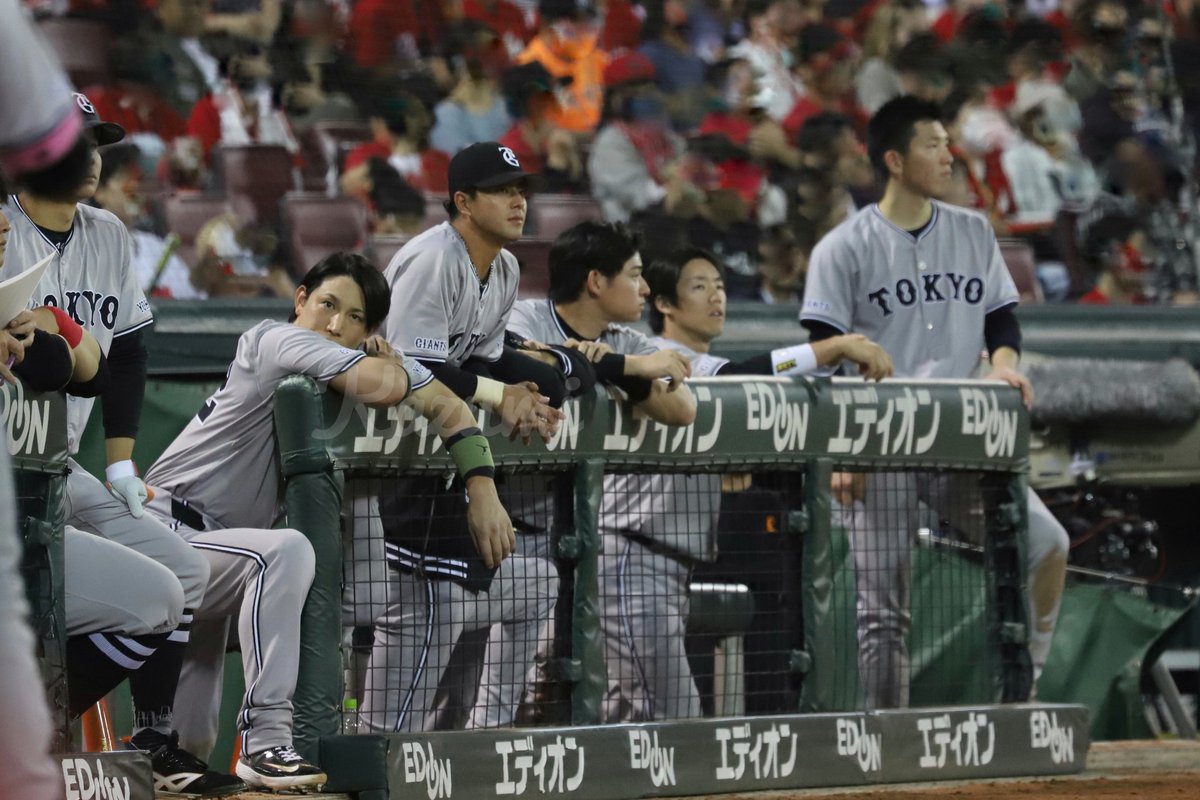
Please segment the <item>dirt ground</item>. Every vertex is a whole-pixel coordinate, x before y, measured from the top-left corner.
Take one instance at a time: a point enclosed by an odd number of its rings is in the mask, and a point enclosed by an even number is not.
[[[802,790],[712,796],[693,800],[908,800],[928,798],[961,798],[965,800],[1014,800],[1035,797],[1041,800],[1181,800],[1200,798],[1200,742],[1125,741],[1093,743],[1089,750],[1086,769],[1082,774],[1049,778],[1015,778],[977,782],[960,781],[836,789]]]

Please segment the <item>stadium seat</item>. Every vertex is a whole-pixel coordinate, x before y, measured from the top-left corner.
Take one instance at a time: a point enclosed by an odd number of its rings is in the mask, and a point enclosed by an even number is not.
[[[363,252],[368,232],[367,209],[360,201],[347,197],[329,197],[323,194],[291,193],[284,197],[282,207],[284,233],[287,237],[291,271],[293,277],[300,278],[314,265],[326,256],[339,251]]]
[[[305,135],[306,175],[320,178],[320,186],[327,189],[332,187],[336,190],[338,176],[348,152],[358,145],[371,141],[372,133],[369,124],[362,122],[330,120],[322,120],[314,123]]]
[[[1017,239],[1000,239],[999,244],[1002,256],[1019,293],[1021,303],[1027,305],[1044,303],[1043,292],[1036,276],[1034,249],[1028,242]]]
[[[253,144],[233,146],[223,145],[218,148],[221,182],[225,194],[232,199],[243,198],[249,201],[248,208],[253,218],[249,221],[262,226],[277,228],[280,220],[280,203],[285,194],[297,188],[296,183],[297,178],[291,154],[282,146]]]
[[[365,251],[365,255],[372,260],[381,271],[385,270],[395,254],[413,236],[400,234],[392,235],[373,235],[368,241]]]
[[[198,193],[182,192],[163,197],[162,203],[167,232],[180,236],[180,244],[177,251],[180,256],[189,267],[194,267],[197,261],[195,246],[197,236],[206,223],[214,218],[232,210],[227,198],[222,195],[214,195]]]
[[[56,54],[74,85],[80,87],[95,83],[106,83],[114,79],[112,37],[109,28],[101,22],[70,18],[48,18],[39,22],[38,26],[51,48]]]
[[[425,193],[425,215],[422,224],[422,230],[428,229],[448,220],[449,218],[444,206],[447,197],[439,194]]]
[[[538,239],[553,240],[562,232],[585,220],[598,220],[602,218],[600,208],[592,197],[580,195],[550,194],[532,195],[530,202],[529,216],[532,222],[532,232]],[[526,225],[526,233],[531,234],[530,226]]]
[[[540,238],[524,238],[507,245],[507,249],[516,256],[521,267],[521,277],[519,287],[519,295],[523,298],[538,298],[546,296],[549,288],[548,254],[553,241]]]

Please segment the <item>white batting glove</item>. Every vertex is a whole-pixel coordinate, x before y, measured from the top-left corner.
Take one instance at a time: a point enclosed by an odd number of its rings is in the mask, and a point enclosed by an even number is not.
[[[149,493],[147,487],[137,475],[135,466],[131,460],[125,460],[112,463],[106,467],[107,488],[114,497],[127,505],[132,516],[136,519],[140,519],[144,512],[144,503],[149,499]]]

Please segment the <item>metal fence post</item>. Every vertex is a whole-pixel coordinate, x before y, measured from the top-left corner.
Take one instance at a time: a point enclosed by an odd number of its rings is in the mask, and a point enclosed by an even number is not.
[[[575,592],[572,607],[572,659],[581,666],[572,690],[572,724],[577,725],[592,725],[601,721],[601,703],[607,687],[607,675],[599,615],[598,559],[601,551],[599,518],[604,476],[604,460],[597,458],[587,458],[578,462],[575,480],[575,519],[578,542],[575,571]]]
[[[836,639],[832,614],[834,564],[832,560],[830,488],[833,467],[831,459],[819,458],[809,461],[804,473],[804,512],[796,517],[803,521],[804,529],[800,538],[802,553],[802,608],[804,635],[804,650],[796,657],[804,659],[805,663],[795,665],[797,671],[805,671],[800,698],[800,710],[804,712],[829,711],[833,706],[837,659],[834,646]]]

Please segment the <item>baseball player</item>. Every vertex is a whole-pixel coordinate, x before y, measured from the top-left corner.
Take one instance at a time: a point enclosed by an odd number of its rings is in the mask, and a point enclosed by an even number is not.
[[[184,609],[179,626],[130,678],[135,710],[133,746],[150,752],[157,783],[168,790],[185,789],[195,796],[214,796],[240,790],[244,785],[233,777],[215,772],[176,745],[170,714],[194,607],[198,606],[208,579],[208,562],[162,524],[142,513],[146,490],[131,460],[145,383],[145,352],[140,332],[154,320],[130,263],[129,231],[112,214],[81,203],[97,188],[101,162],[98,148],[119,141],[125,133],[118,125],[101,121],[86,96],[75,94],[72,101],[83,118],[91,168],[85,179],[63,195],[42,195],[30,187],[10,198],[4,210],[11,223],[6,267],[0,268],[0,278],[8,277],[48,255],[52,260],[35,292],[34,303],[57,308],[95,337],[107,359],[111,382],[101,396],[107,451],[106,483],[99,482],[71,459],[67,487],[67,525],[122,544],[171,570],[184,589]],[[68,443],[71,454],[76,452],[95,398],[68,397]],[[87,658],[99,665],[114,659],[99,645]]]
[[[313,576],[313,552],[306,538],[294,529],[269,529],[279,510],[280,474],[270,401],[278,382],[292,373],[307,374],[354,400],[384,409],[403,400],[428,417],[457,461],[472,502],[468,518],[471,535],[488,564],[495,565],[512,546],[512,527],[495,493],[490,452],[467,407],[415,361],[398,357],[382,338],[367,338],[387,314],[390,293],[379,271],[363,257],[338,252],[313,267],[297,289],[292,324],[264,322],[244,334],[225,382],[146,475],[157,491],[149,510],[167,521],[212,562],[212,576],[180,689],[179,729],[186,742],[210,748],[214,740],[226,619],[237,613],[247,689],[239,719],[243,749],[236,771],[249,785],[274,789],[305,788],[323,784],[326,775],[296,754],[291,745],[292,699],[298,667],[300,614]]]
[[[453,519],[462,513],[456,490],[447,492],[428,481],[404,481],[381,495],[382,526],[388,538],[388,559],[399,575],[387,612],[376,621],[376,638],[366,680],[362,719],[378,730],[420,730],[434,725],[433,700],[438,683],[477,695],[466,725],[486,728],[513,722],[525,682],[525,674],[543,640],[558,581],[552,565],[544,559],[516,555],[505,559],[498,569],[482,569],[460,532],[427,541],[431,515]],[[556,408],[566,393],[563,373],[504,346],[505,325],[518,292],[519,270],[515,257],[502,246],[520,237],[527,210],[526,191],[537,183],[537,177],[524,171],[512,150],[493,141],[470,145],[454,156],[449,168],[448,220],[414,238],[394,256],[385,273],[392,292],[392,308],[381,332],[392,345],[420,361],[456,395],[496,414],[504,428],[524,437],[552,435],[562,415]],[[493,627],[487,645],[486,674],[480,681],[461,673],[444,675],[461,633]],[[450,574],[439,570],[438,559],[460,560],[467,568]],[[356,537],[369,534],[368,527],[357,524]]]
[[[710,557],[710,533],[714,526],[719,480],[716,476],[622,475],[606,475],[599,523],[603,539],[599,576],[609,689],[604,710],[606,722],[693,717],[700,715],[700,704],[682,643],[687,613],[687,584],[694,561]],[[638,237],[622,224],[583,222],[559,236],[551,249],[549,299],[518,301],[508,325],[511,332],[527,340],[577,348],[592,358],[599,381],[619,387],[640,412],[666,425],[688,425],[695,419],[695,399],[681,381],[692,373],[687,359],[678,352],[656,348],[645,336],[621,324],[639,320],[650,290],[643,278]]]
[[[952,157],[937,106],[905,95],[882,106],[872,119],[868,131],[869,155],[876,170],[887,182],[883,199],[848,218],[822,239],[812,253],[800,319],[815,343],[851,331],[864,334],[884,347],[894,361],[896,375],[915,378],[968,378],[976,373],[984,346],[990,355],[990,377],[1018,388],[1026,405],[1032,403],[1032,387],[1017,370],[1022,337],[1013,311],[1019,298],[985,217],[935,200],[950,184]],[[861,509],[849,531],[858,580],[859,665],[869,707],[906,707],[910,695],[905,638],[909,627],[910,540],[915,530],[918,492],[934,510],[950,511],[937,484],[901,474],[868,474]],[[1030,583],[1029,609],[1032,626],[1029,648],[1036,679],[1046,661],[1060,603],[1069,537],[1034,492],[1030,491],[1027,560]]]

